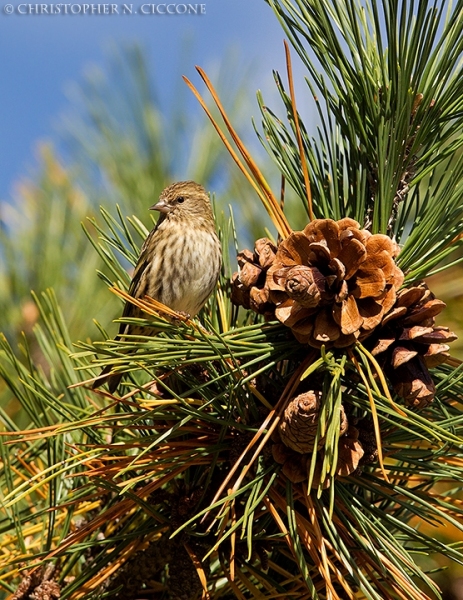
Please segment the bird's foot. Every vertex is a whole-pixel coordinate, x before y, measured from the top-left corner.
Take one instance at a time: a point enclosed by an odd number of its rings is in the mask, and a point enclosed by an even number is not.
[[[191,317],[191,315],[185,312],[181,311],[177,311],[175,315],[175,316],[170,315],[169,314],[168,319],[172,324],[177,325],[178,325],[182,322],[184,322],[188,321]]]

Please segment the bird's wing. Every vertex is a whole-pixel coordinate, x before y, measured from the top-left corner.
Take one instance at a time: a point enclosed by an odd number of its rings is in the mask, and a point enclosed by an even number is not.
[[[143,244],[141,249],[139,258],[135,268],[130,286],[128,292],[132,296],[136,298],[143,298],[146,294],[146,286],[147,282],[143,275],[153,260],[153,249],[156,245],[151,242],[155,236],[159,226],[165,215],[161,215],[155,228],[149,234]],[[136,308],[132,303],[126,302],[121,318],[132,316]],[[129,328],[127,324],[121,323],[119,329],[118,338],[129,332]]]

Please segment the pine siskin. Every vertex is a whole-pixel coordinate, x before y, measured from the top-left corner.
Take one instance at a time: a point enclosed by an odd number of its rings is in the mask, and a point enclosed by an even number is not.
[[[178,312],[186,313],[190,316],[196,315],[210,296],[217,282],[221,266],[221,246],[216,233],[213,215],[209,199],[204,188],[193,181],[185,181],[172,184],[163,190],[157,203],[149,210],[158,210],[161,215],[155,227],[147,237],[142,247],[129,290],[129,294],[136,298],[151,297]],[[107,381],[111,394],[116,390],[122,377],[121,373],[111,373],[112,366],[107,366],[93,385],[95,389]],[[116,340],[127,334],[156,334],[156,329],[149,330],[122,323]],[[126,303],[122,317],[141,317],[141,311],[131,303]]]

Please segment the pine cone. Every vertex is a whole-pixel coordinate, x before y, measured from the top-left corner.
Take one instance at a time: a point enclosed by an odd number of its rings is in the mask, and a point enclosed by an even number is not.
[[[57,600],[61,597],[60,590],[60,585],[54,580],[59,574],[56,565],[55,564],[42,565],[40,569],[30,571],[24,571],[23,578],[14,594],[11,596],[11,600]]]
[[[321,395],[322,391],[309,391],[295,397],[288,403],[277,431],[272,438],[275,442],[272,446],[272,454],[276,463],[283,465],[282,472],[293,484],[307,481],[318,427]],[[357,441],[358,433],[355,440],[350,440],[352,432],[357,430],[350,426],[343,406],[341,404],[339,450],[339,458],[337,475],[351,474],[357,467],[360,459],[363,455],[362,445]],[[313,483],[313,487],[318,487],[323,459],[323,453],[324,437],[318,440],[317,448],[318,452],[316,469]],[[325,488],[330,484],[328,479]],[[355,468],[350,466],[355,463]]]
[[[308,455],[295,452],[283,443],[279,442],[272,445],[272,454],[276,463],[283,465],[282,470],[283,474],[293,483],[300,483],[307,480],[307,469]]]
[[[269,292],[266,282],[266,272],[274,261],[277,250],[276,246],[267,238],[260,238],[255,243],[255,249],[253,253],[249,250],[245,250],[239,253],[237,257],[239,271],[234,273],[232,279],[232,286],[231,299],[234,304],[250,308],[260,314],[264,314],[269,319],[273,317],[274,313],[274,307],[269,301]]]
[[[341,476],[346,476],[350,475],[356,471],[365,453],[362,444],[359,439],[359,432],[357,428],[351,425],[346,433],[346,434],[339,439],[338,450],[338,460],[336,472],[336,475]]]
[[[381,326],[375,333],[372,340],[369,344],[372,354],[376,356],[398,395],[402,397],[409,406],[423,408],[433,401],[435,393],[435,386],[428,370],[444,362],[448,356],[448,342],[455,340],[457,336],[447,328],[435,326],[435,316],[445,308],[445,303],[435,298],[425,283],[421,282],[416,286],[399,291],[395,305],[385,317]]]
[[[394,259],[398,252],[398,246],[386,235],[378,234],[372,235],[368,230],[362,230],[357,222],[348,217],[338,221],[327,219],[315,219],[301,232],[294,232],[280,244],[272,265],[268,270],[266,284],[269,291],[269,300],[276,305],[275,317],[291,329],[298,341],[318,348],[322,345],[346,347],[368,336],[381,322],[384,316],[394,305],[397,291],[403,283],[403,273],[396,265]]]
[[[345,434],[340,437],[338,443],[338,459],[335,473],[335,477],[345,477],[351,475],[357,475],[361,473],[359,466],[360,465],[365,453],[362,443],[359,439],[359,431],[353,426],[349,426]],[[311,488],[316,489],[321,485],[322,468],[324,453],[324,448],[322,448],[318,455],[312,480]],[[322,488],[326,489],[330,487],[331,479],[327,477],[323,480]],[[308,478],[311,466],[309,461],[307,464],[307,473],[306,478]]]
[[[43,581],[29,596],[29,600],[58,600],[61,596],[60,591],[60,587],[56,581]]]
[[[281,441],[287,446],[300,454],[311,453],[314,447],[315,439],[318,427],[320,404],[322,393],[321,391],[311,391],[299,395],[290,401],[286,408],[281,422],[279,426],[279,430]],[[347,429],[347,420],[344,409],[341,405],[341,435],[343,435]],[[318,448],[323,444],[323,438],[318,441]]]

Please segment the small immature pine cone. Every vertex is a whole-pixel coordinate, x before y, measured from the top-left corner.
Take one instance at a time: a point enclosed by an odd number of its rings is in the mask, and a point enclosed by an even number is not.
[[[374,459],[370,455],[365,463],[364,459],[365,455],[364,442],[359,439],[359,431],[356,427],[348,426],[347,419],[343,410],[341,424],[341,435],[338,442],[338,459],[335,476],[342,477],[360,473],[359,467],[363,464],[372,463]],[[272,454],[276,463],[283,465],[282,472],[292,483],[301,483],[308,480],[310,474],[313,446],[310,452],[302,454],[281,442],[272,444]],[[317,451],[315,469],[312,479],[312,488],[316,489],[320,486],[321,478],[321,471],[324,458],[324,446]],[[323,489],[329,488],[330,480],[328,476],[323,483]]]
[[[273,317],[274,307],[269,301],[269,291],[266,285],[266,273],[268,269],[272,264],[277,250],[276,246],[267,238],[260,238],[255,243],[255,248],[254,252],[247,250],[240,252],[237,257],[239,271],[233,274],[231,298],[234,304],[243,306],[251,309],[260,314],[264,314],[269,319]]]
[[[293,232],[280,244],[272,265],[267,272],[266,287],[269,291],[269,301],[276,305],[275,317],[291,329],[298,341],[318,348],[322,346],[346,347],[369,336],[394,304],[397,291],[403,283],[403,274],[394,261],[400,249],[387,235],[371,234],[350,217],[337,221],[326,219],[317,219],[308,224],[302,232]]]
[[[385,317],[381,325],[368,342],[368,346],[381,365],[398,395],[404,398],[408,405],[423,409],[433,400],[435,393],[435,386],[428,370],[444,362],[448,356],[449,347],[447,343],[455,340],[457,336],[447,328],[435,325],[435,316],[445,308],[445,303],[435,298],[424,282],[399,291],[395,305]]]
[[[320,404],[322,393],[321,391],[310,391],[299,395],[292,399],[288,404],[285,410],[279,425],[279,434],[282,442],[291,449],[301,454],[312,452],[318,427],[319,418]],[[340,435],[344,434],[348,427],[347,418],[344,409],[341,404]],[[318,439],[318,448],[323,445],[323,439]]]
[[[292,483],[299,483],[307,480],[314,448],[319,419],[320,403],[322,396],[322,391],[311,391],[298,395],[289,402],[285,410],[279,427],[273,438],[272,453],[274,460],[279,464],[283,465],[282,472]],[[355,428],[349,426],[344,408],[341,404],[340,425],[338,475],[350,474],[358,467],[358,462],[363,454],[362,446],[357,437],[352,439]],[[314,478],[314,487],[318,487],[323,459],[323,451],[324,437],[317,442],[317,466]]]
[[[310,391],[299,395],[290,401],[284,412],[282,419],[279,425],[279,431],[282,442],[291,449],[301,454],[308,453],[313,450],[318,427],[320,404],[322,393],[319,391]]]

